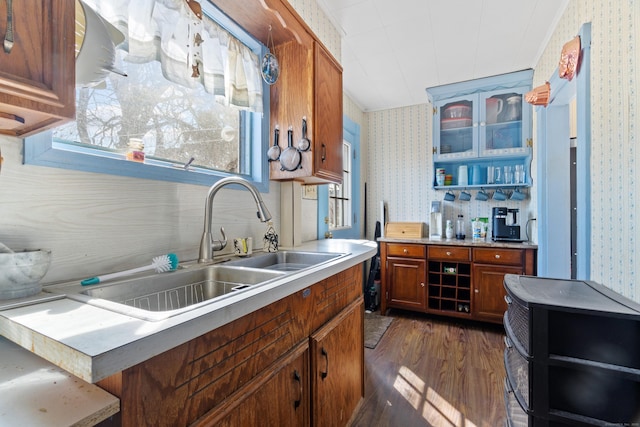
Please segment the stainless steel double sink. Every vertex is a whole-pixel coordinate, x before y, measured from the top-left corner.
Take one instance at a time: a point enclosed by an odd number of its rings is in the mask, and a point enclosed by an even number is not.
[[[157,274],[151,273],[89,286],[82,286],[78,283],[46,286],[45,291],[55,293],[63,293],[69,298],[140,319],[155,321],[165,319],[242,292],[274,281],[294,272],[317,266],[347,255],[342,253],[329,253],[294,251],[280,251],[273,253],[258,253],[246,258],[241,258],[210,264],[184,263],[175,271]]]

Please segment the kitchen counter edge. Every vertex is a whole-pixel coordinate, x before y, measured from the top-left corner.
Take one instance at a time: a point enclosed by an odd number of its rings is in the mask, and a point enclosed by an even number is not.
[[[488,240],[479,240],[467,239],[463,240],[449,239],[410,238],[381,237],[377,239],[379,242],[394,243],[408,243],[428,245],[441,245],[454,246],[477,247],[503,248],[526,249],[533,249],[537,248],[537,245],[529,242],[496,242]]]
[[[151,358],[279,300],[351,267],[365,262],[377,253],[376,242],[365,240],[328,239],[304,243],[291,249],[305,251],[348,253],[345,257],[283,277],[273,284],[260,289],[246,297],[207,305],[162,321],[144,321],[66,298],[0,311],[0,334],[15,343],[59,367],[88,382],[94,383]]]

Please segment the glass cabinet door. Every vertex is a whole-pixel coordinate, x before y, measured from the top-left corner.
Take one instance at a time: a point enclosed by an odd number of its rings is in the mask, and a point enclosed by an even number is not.
[[[530,105],[524,101],[524,94],[528,88],[516,88],[512,89],[490,92],[482,95],[479,101],[480,105],[480,157],[489,156],[516,154],[527,151],[527,140],[530,133],[530,122],[527,118],[531,116]]]
[[[434,135],[439,136],[434,142],[434,158],[439,160],[465,158],[477,156],[478,139],[477,129],[478,121],[478,100],[477,96],[464,97],[446,100],[436,105],[436,109],[433,124],[435,130]]]

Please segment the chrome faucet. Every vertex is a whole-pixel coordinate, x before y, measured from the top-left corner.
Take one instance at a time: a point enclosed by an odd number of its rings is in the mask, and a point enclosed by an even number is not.
[[[232,184],[238,184],[243,186],[249,190],[255,201],[258,209],[257,214],[258,218],[263,222],[267,222],[271,219],[271,215],[255,186],[244,178],[233,176],[221,179],[211,186],[208,192],[205,206],[204,223],[204,229],[200,244],[198,263],[203,263],[212,261],[213,257],[213,251],[218,251],[224,249],[227,243],[226,237],[223,226],[221,228],[222,240],[213,240],[211,229],[213,202],[215,195],[222,187]]]

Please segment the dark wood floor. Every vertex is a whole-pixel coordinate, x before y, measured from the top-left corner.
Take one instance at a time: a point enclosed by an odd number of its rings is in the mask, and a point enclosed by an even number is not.
[[[353,419],[355,426],[425,426],[496,427],[505,425],[505,412],[503,396],[504,372],[503,355],[504,345],[503,341],[504,331],[501,326],[460,321],[391,309],[388,314],[395,319],[374,350],[365,348],[365,401]]]

